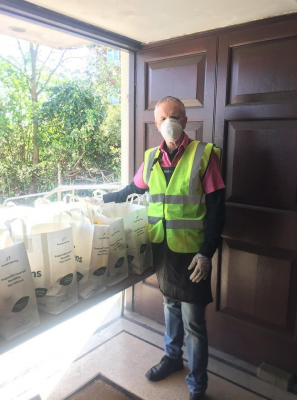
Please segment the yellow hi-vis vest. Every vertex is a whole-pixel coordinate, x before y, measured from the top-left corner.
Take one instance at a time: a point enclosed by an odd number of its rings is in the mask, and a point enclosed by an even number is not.
[[[174,171],[167,188],[165,176],[158,162],[154,162],[161,152],[158,147],[150,149],[145,152],[145,156],[143,174],[143,179],[149,187],[149,206],[148,210],[149,234],[150,241],[153,243],[161,243],[164,239],[165,234],[164,227],[165,225],[167,243],[170,249],[175,252],[182,253],[197,253],[204,241],[206,222],[206,212],[205,197],[201,183],[200,177],[203,177],[206,171],[212,151],[215,151],[219,158],[221,157],[221,150],[217,148],[211,143],[207,143],[196,141],[192,141],[185,150]]]

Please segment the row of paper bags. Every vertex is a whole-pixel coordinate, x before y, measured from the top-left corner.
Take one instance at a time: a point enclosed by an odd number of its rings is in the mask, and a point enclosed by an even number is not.
[[[0,210],[0,335],[9,339],[30,329],[39,323],[38,307],[40,311],[57,314],[78,302],[78,296],[85,299],[101,291],[127,277],[129,271],[140,274],[152,265],[151,251],[147,230],[147,207],[126,203],[116,204],[112,203],[100,206],[80,201],[65,207],[65,203],[39,204],[37,208],[23,207],[10,207]]]

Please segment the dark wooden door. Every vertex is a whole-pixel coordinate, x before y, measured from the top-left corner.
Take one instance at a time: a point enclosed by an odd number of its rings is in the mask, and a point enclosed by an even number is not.
[[[223,236],[222,250],[216,258],[213,279],[215,301],[208,309],[208,325],[210,345],[258,365],[264,361],[297,375],[297,189],[297,19],[284,22],[264,23],[256,28],[251,27],[219,35],[218,76],[215,127],[215,143],[223,148],[226,188],[227,220]]]
[[[137,53],[136,120],[136,137],[135,170],[139,168],[143,160],[145,150],[160,144],[162,140],[162,136],[157,130],[154,123],[154,109],[156,102],[167,95],[171,95],[180,98],[185,103],[188,120],[186,131],[191,138],[199,140],[212,141],[213,129],[215,85],[216,48],[217,37],[208,37],[192,40],[181,40],[149,49]],[[164,322],[163,307],[163,299],[154,276],[135,286],[134,293],[134,307],[135,311],[161,322]]]
[[[153,109],[156,101],[166,95],[171,94],[185,101],[189,118],[188,128],[191,137],[214,142],[223,149],[223,171],[226,184],[227,220],[221,248],[214,256],[212,282],[214,301],[207,309],[207,320],[210,345],[256,365],[267,362],[297,375],[297,50],[297,18],[290,17],[286,21],[273,19],[227,30],[202,38],[166,44],[140,52],[137,56],[136,169],[141,165],[144,149],[160,144],[161,138],[154,126]],[[157,283],[154,276],[135,287],[135,310],[158,321],[163,322],[162,296],[157,289]]]

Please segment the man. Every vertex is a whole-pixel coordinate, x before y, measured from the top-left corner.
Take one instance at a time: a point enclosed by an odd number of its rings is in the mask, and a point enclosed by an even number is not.
[[[205,319],[205,307],[212,301],[211,286],[211,259],[219,243],[225,217],[224,194],[224,185],[220,171],[219,150],[211,144],[191,140],[184,131],[187,121],[184,104],[177,98],[168,96],[158,102],[155,108],[155,124],[164,139],[159,148],[146,150],[145,159],[130,185],[118,192],[104,195],[104,202],[114,201],[121,202],[131,193],[143,193],[149,189],[149,233],[153,251],[155,268],[160,289],[163,293],[166,330],[164,338],[165,355],[160,362],[146,373],[146,378],[152,381],[158,381],[183,368],[182,351],[184,332],[190,372],[186,378],[190,392],[190,400],[204,399],[207,386],[208,343]]]

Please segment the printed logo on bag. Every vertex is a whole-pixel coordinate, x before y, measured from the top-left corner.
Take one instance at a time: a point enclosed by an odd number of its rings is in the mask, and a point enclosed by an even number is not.
[[[75,261],[81,263],[82,263],[82,257],[76,256],[75,257]]]
[[[60,285],[65,286],[66,286],[70,285],[73,279],[73,274],[71,274],[73,273],[69,274],[63,277],[60,281]]]
[[[102,240],[109,239],[109,237],[105,235],[107,234],[105,233],[104,232],[102,237],[98,237],[99,240]]]
[[[41,277],[42,276],[41,271],[32,271],[32,274],[34,278]]]
[[[18,259],[12,260],[11,259],[10,255],[9,258],[8,256],[5,262],[5,264],[1,264],[1,267],[7,267],[9,265],[16,263],[20,262],[19,261]]]
[[[113,234],[110,235],[113,236],[118,233],[120,233],[120,231],[116,231],[115,229],[117,228],[114,228],[114,231]]]
[[[122,266],[124,262],[124,257],[121,257],[116,263],[114,267],[114,268],[118,268],[122,267]]]
[[[100,267],[100,268],[96,270],[93,274],[95,276],[100,276],[104,275],[104,274],[106,271],[107,267]]]
[[[26,297],[23,297],[16,302],[12,309],[12,312],[16,313],[17,312],[21,312],[27,305],[29,301],[29,296],[24,296]]]
[[[142,244],[140,247],[140,253],[142,254],[146,251],[147,245],[146,244]]]
[[[44,288],[37,288],[36,287],[35,292],[36,297],[41,298],[39,297],[44,297],[46,294],[48,289]]]
[[[133,261],[134,257],[135,256],[129,255],[127,257],[129,263],[131,263]]]
[[[77,282],[78,282],[82,279],[84,275],[79,272],[77,272]]]
[[[67,241],[66,242],[67,238],[67,237],[64,237],[62,238],[60,243],[57,243],[58,246],[67,244],[68,242],[69,244],[69,240]]]

